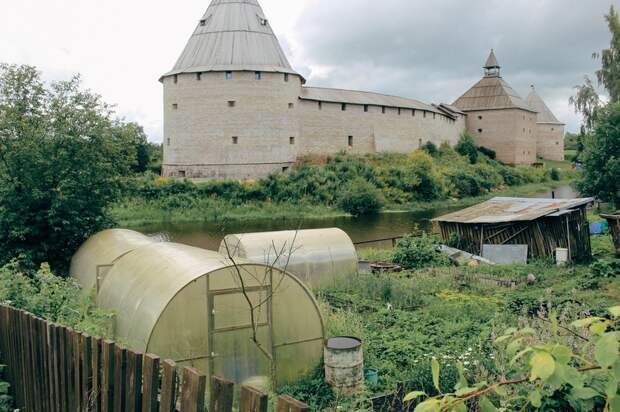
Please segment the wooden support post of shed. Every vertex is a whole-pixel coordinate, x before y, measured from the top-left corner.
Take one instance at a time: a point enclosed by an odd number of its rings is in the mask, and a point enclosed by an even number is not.
[[[229,412],[232,410],[234,394],[234,382],[212,375],[210,385],[210,403],[209,412]]]
[[[484,237],[484,224],[482,224],[481,227],[481,232],[480,249],[479,256],[481,256],[483,255]]]
[[[566,217],[567,240],[568,258],[568,262],[572,261],[571,250],[571,246],[570,227],[569,218],[570,214],[567,214]]]

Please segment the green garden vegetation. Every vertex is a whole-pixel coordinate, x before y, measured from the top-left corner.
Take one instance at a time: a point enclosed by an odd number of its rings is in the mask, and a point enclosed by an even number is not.
[[[618,326],[608,309],[620,304],[620,277],[610,235],[593,238],[594,260],[591,264],[559,267],[546,260],[536,261],[528,265],[457,267],[444,260],[433,260],[435,240],[431,238],[407,238],[393,251],[360,250],[361,258],[382,258],[391,262],[415,249],[431,258],[412,262],[409,267],[425,267],[397,273],[360,275],[318,292],[329,335],[356,336],[364,340],[365,366],[379,370],[379,383],[355,397],[339,397],[324,383],[319,369],[304,381],[279,390],[311,404],[312,410],[328,408],[350,411],[371,411],[369,398],[394,391],[399,382],[403,382],[417,405],[417,411],[480,410],[602,411],[609,396],[620,362],[607,345],[614,345],[610,336],[618,338]],[[598,325],[599,335],[583,329],[584,322],[573,324],[577,319],[594,318],[588,326]],[[608,372],[599,368],[581,372],[584,368],[610,364],[617,368]],[[494,280],[515,281],[515,288],[498,285]],[[597,351],[609,353],[606,363],[599,363]],[[602,338],[612,343],[598,344]],[[543,359],[542,367],[531,368],[539,363]],[[506,384],[517,379],[519,384]]]
[[[490,151],[472,148],[470,138],[465,135],[461,147],[465,156],[446,145],[433,149],[434,145],[428,145],[410,155],[380,154],[361,156],[341,154],[321,161],[305,159],[287,173],[275,174],[257,181],[212,181],[201,183],[170,180],[149,176],[126,180],[124,200],[112,207],[112,214],[117,221],[127,225],[163,221],[204,221],[226,219],[241,219],[287,217],[295,218],[350,214],[355,215],[373,213],[383,210],[407,210],[432,207],[447,202],[457,203],[467,199],[475,199],[507,191],[512,194],[514,190],[529,185],[525,190],[532,194],[571,179],[573,175],[569,170],[505,166],[492,159]]]

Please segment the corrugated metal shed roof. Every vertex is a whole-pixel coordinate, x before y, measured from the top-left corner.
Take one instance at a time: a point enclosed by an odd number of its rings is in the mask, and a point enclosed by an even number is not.
[[[485,77],[475,85],[452,104],[461,110],[468,111],[504,109],[521,109],[531,112],[535,112],[518,94],[509,84],[500,77]]]
[[[163,76],[191,72],[222,71],[259,71],[297,74],[290,65],[272,29],[259,4],[256,0],[213,0],[198,25],[173,69]]]
[[[542,99],[536,91],[534,86],[532,86],[531,91],[527,98],[527,103],[534,111],[538,112],[537,122],[540,123],[563,125],[564,123],[560,122]]]
[[[466,209],[434,219],[433,221],[471,224],[492,223],[499,223],[523,221],[530,221],[562,211],[586,205],[594,201],[594,198],[558,199],[518,198],[501,197],[497,197],[490,200]]]
[[[303,87],[301,92],[300,99],[305,100],[366,105],[380,106],[421,110],[443,114],[442,112],[432,105],[426,104],[417,100],[371,92],[336,89],[312,87]]]

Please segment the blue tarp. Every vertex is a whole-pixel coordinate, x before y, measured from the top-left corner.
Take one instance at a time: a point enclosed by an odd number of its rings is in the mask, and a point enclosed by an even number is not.
[[[600,235],[606,233],[608,229],[608,222],[606,221],[597,221],[599,222],[595,222],[590,225],[590,234],[595,235]]]

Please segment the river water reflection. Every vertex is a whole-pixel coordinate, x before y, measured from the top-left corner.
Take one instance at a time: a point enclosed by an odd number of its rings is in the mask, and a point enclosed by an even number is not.
[[[354,242],[358,242],[395,237],[410,233],[417,233],[434,230],[431,219],[457,210],[462,207],[449,207],[420,212],[384,213],[373,216],[311,219],[299,221],[277,219],[228,223],[223,225],[219,224],[201,222],[195,223],[160,223],[130,228],[150,235],[159,234],[171,241],[213,250],[217,250],[225,234],[270,231],[338,227],[347,232]],[[554,190],[556,198],[573,198],[578,196],[570,186],[563,186]],[[381,242],[368,245],[375,247],[388,247],[392,242]],[[532,197],[547,198],[552,198],[552,192],[550,191]]]

